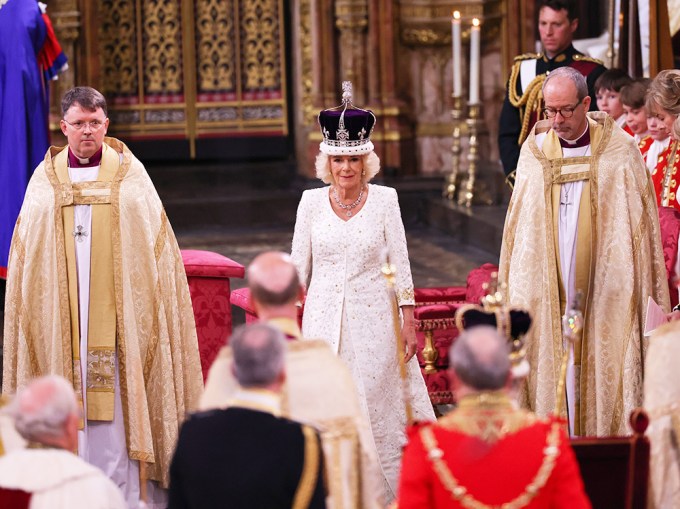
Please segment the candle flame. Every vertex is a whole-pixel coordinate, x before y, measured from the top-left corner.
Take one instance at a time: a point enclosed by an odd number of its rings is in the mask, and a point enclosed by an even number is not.
[[[457,20],[458,20],[462,17],[461,16],[460,12],[456,10],[457,11],[453,11],[453,18]]]
[[[477,18],[473,18],[472,22],[473,26],[478,27],[480,26],[480,20]]]

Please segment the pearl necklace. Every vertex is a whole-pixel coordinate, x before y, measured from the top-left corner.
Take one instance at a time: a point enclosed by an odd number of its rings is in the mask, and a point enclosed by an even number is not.
[[[346,210],[347,217],[351,217],[353,215],[352,210],[360,204],[363,197],[364,188],[362,187],[359,194],[358,198],[352,203],[348,205],[342,203],[339,198],[337,191],[337,188],[333,187],[333,193],[334,199],[338,206],[344,210]]]

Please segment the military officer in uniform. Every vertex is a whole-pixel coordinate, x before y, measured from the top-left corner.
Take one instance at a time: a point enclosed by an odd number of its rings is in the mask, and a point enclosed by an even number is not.
[[[507,87],[506,97],[500,114],[498,140],[501,159],[508,183],[512,186],[514,182],[514,174],[519,156],[520,148],[536,121],[540,119],[540,113],[543,107],[541,89],[543,81],[548,73],[560,67],[567,66],[573,67],[586,77],[591,103],[591,110],[597,110],[594,86],[595,81],[606,69],[600,61],[586,56],[577,51],[572,44],[573,35],[578,26],[575,7],[570,0],[542,0],[539,7],[538,25],[543,54],[528,53],[515,57]]]
[[[218,507],[284,509],[294,508],[326,509],[325,474],[323,453],[318,432],[311,427],[282,417],[282,389],[286,378],[285,363],[285,339],[282,332],[269,325],[262,323],[237,327],[229,341],[233,352],[232,371],[240,386],[224,409],[217,409],[192,415],[183,424],[170,470],[170,486],[169,509],[210,509]]]

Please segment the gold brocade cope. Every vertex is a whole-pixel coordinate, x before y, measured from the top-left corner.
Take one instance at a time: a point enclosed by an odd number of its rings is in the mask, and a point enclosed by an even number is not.
[[[116,344],[116,314],[113,275],[113,253],[111,237],[111,183],[120,165],[120,159],[116,152],[104,145],[97,181],[71,184],[68,171],[68,150],[64,149],[54,159],[54,170],[61,185],[62,196],[67,197],[62,203],[65,248],[71,317],[71,328],[74,380],[77,393],[82,402],[83,381],[79,378],[81,367],[78,278],[76,266],[75,240],[74,209],[75,205],[90,205],[92,210],[89,307],[87,362],[85,386],[87,399],[86,416],[87,420],[112,421],[114,411],[115,354]]]
[[[112,154],[119,164],[110,182],[94,182],[75,185],[60,181],[55,172],[53,160],[65,149],[52,146],[31,178],[13,236],[8,272],[4,337],[3,391],[11,394],[37,376],[57,374],[79,386],[78,369],[74,370],[74,357],[66,241],[73,241],[72,230],[66,229],[62,212],[79,203],[92,205],[93,216],[100,205],[103,210],[110,209],[110,223],[115,330],[104,335],[115,334],[115,347],[128,458],[146,463],[148,478],[168,487],[170,465],[180,425],[186,414],[196,409],[202,388],[202,379],[193,311],[180,250],[157,193],[143,165],[121,141],[105,137],[104,163]],[[113,349],[105,349],[98,343],[99,353],[89,358],[90,362],[112,367]],[[90,327],[90,348],[104,337]],[[91,323],[102,318],[90,307]],[[108,384],[111,379],[106,376],[94,382]],[[93,260],[93,273],[100,262]],[[92,289],[100,283],[91,280]]]
[[[554,188],[566,182],[585,181],[579,208],[575,288],[583,291],[585,297],[583,334],[580,349],[575,349],[576,361],[581,367],[575,395],[580,409],[576,425],[581,434],[596,436],[628,434],[628,414],[642,402],[642,369],[647,343],[643,330],[647,297],[651,295],[665,310],[669,307],[667,279],[655,200],[650,178],[635,142],[603,112],[587,113],[590,127],[591,157],[564,160],[550,139],[551,121],[539,121],[522,148],[517,169],[517,179],[506,217],[498,276],[508,284],[507,298],[510,305],[530,309],[533,314],[533,325],[526,338],[528,360],[532,368],[520,395],[520,402],[543,418],[554,412],[563,346],[561,319],[565,304],[560,272]],[[536,137],[545,135],[543,146],[539,147]]]

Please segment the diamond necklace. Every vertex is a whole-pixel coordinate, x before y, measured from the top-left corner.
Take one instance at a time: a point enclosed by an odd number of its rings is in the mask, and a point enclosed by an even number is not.
[[[352,203],[348,205],[342,203],[339,198],[337,191],[337,187],[333,186],[333,193],[334,199],[338,206],[344,210],[346,210],[347,217],[351,217],[353,213],[352,214],[352,209],[356,208],[361,202],[363,196],[364,188],[362,187],[359,194],[358,198]]]

